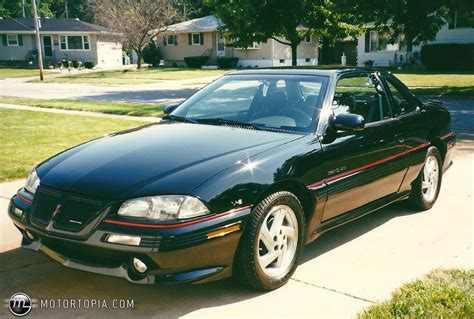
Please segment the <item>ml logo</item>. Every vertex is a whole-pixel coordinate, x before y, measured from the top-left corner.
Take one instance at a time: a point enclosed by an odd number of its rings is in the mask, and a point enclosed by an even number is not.
[[[21,317],[26,315],[31,311],[32,307],[32,301],[30,297],[24,293],[15,293],[14,295],[10,297],[9,302],[9,309],[12,314],[16,316]]]
[[[62,206],[61,204],[57,204],[57,205],[54,210],[52,214],[52,220],[60,211]]]

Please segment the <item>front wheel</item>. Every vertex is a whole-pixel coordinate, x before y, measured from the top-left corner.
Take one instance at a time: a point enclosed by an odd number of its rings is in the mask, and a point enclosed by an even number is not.
[[[441,186],[442,176],[441,168],[442,166],[442,162],[439,150],[435,147],[429,147],[425,160],[423,168],[418,177],[413,184],[410,196],[410,199],[414,206],[419,209],[424,210],[430,209],[435,203],[438,197]]]
[[[296,269],[298,259],[302,252],[305,224],[303,209],[297,197],[291,193],[285,191],[281,191],[268,196],[255,207],[245,229],[236,258],[235,269],[236,276],[245,283],[259,290],[274,290],[284,285],[290,278]]]

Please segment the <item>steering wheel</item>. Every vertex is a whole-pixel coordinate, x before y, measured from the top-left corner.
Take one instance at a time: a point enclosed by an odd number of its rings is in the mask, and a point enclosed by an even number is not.
[[[307,127],[311,122],[312,121],[310,116],[309,116],[303,111],[299,109],[293,107],[289,107],[287,108],[283,108],[279,113],[280,116],[283,116],[291,118],[295,120],[296,126],[301,127]]]

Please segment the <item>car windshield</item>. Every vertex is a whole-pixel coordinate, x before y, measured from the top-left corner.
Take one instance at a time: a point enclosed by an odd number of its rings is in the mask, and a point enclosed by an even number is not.
[[[195,123],[218,125],[229,125],[242,126],[265,130],[278,130],[288,132],[314,132],[318,121],[322,102],[328,81],[328,77],[307,75],[240,75],[236,74],[222,77],[204,88],[187,100],[175,110],[170,118],[179,118]]]

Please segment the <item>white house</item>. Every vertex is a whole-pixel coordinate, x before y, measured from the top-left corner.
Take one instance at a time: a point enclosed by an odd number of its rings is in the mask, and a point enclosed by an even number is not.
[[[364,66],[365,62],[370,60],[374,62],[374,66],[380,66],[382,67],[389,66],[400,61],[400,55],[403,62],[410,58],[414,52],[420,52],[422,45],[414,46],[410,51],[407,47],[403,34],[395,40],[394,44],[390,44],[390,39],[388,35],[377,31],[369,31],[358,37],[357,58],[357,62],[358,66]],[[444,25],[437,34],[435,40],[427,43],[455,43],[459,44],[470,43],[474,43],[474,28],[470,25],[468,20],[456,12],[452,23]],[[367,24],[368,28],[374,24]]]
[[[176,65],[180,66],[185,65],[184,57],[195,56],[210,56],[209,64],[215,64],[217,57],[239,57],[238,65],[244,67],[260,67],[287,66],[291,65],[291,50],[290,46],[282,44],[273,39],[269,39],[265,42],[261,43],[253,43],[252,47],[244,48],[237,48],[225,44],[231,41],[225,34],[218,31],[223,27],[223,23],[217,18],[212,15],[168,26],[165,33],[161,34],[156,41],[165,63],[165,65]],[[298,58],[297,61],[298,65],[317,65],[318,61],[318,39],[316,35],[310,35],[298,46],[297,53]]]
[[[56,61],[64,59],[69,60],[78,60],[83,62],[92,61],[99,67],[114,67],[122,65],[122,44],[118,42],[114,36],[114,33],[101,26],[74,19],[41,18],[40,25],[41,45],[45,64],[55,64]],[[8,19],[0,19],[0,37],[2,42],[0,45],[0,61],[24,61],[27,55],[36,48],[34,22],[34,18],[10,18]]]

